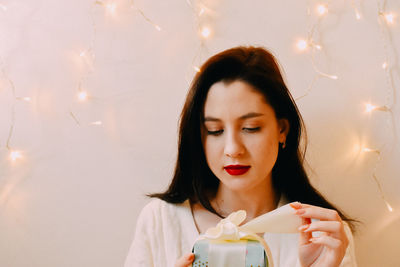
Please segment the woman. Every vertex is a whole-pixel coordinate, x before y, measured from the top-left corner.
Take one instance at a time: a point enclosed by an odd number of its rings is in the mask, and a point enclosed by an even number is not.
[[[304,126],[296,105],[285,84],[273,55],[263,48],[253,47],[237,47],[222,52],[212,57],[204,64],[191,85],[180,119],[178,157],[173,179],[166,192],[152,195],[155,199],[144,208],[139,216],[134,240],[125,264],[126,267],[139,266],[166,266],[187,267],[193,262],[194,256],[190,251],[197,237],[232,212],[242,209],[247,211],[247,221],[287,203],[297,201],[301,203],[292,204],[303,221],[298,234],[265,234],[264,238],[270,246],[275,266],[356,266],[353,250],[353,241],[351,232],[352,222],[319,194],[310,184],[303,166],[304,154],[300,148],[301,134]],[[320,231],[320,236],[311,234]]]

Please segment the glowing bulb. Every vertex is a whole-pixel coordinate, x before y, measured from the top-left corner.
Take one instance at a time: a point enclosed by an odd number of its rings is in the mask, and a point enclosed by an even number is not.
[[[201,72],[201,69],[199,67],[195,66],[193,66],[194,70],[197,72]]]
[[[308,42],[306,40],[302,39],[298,41],[297,42],[296,44],[297,48],[301,51],[305,51],[303,50],[307,49],[308,46]]]
[[[91,125],[102,125],[102,122],[100,121],[94,121],[96,122],[92,122]]]
[[[327,7],[324,5],[321,4],[317,6],[317,11],[318,15],[322,16],[326,14],[328,11]]]
[[[85,53],[87,52],[83,51],[80,53],[80,57],[83,57],[87,54]]]
[[[382,64],[382,68],[385,69],[386,69],[388,65],[387,62],[385,62]]]
[[[365,105],[365,111],[369,113],[370,112],[371,112],[377,108],[378,107],[369,103],[368,103],[366,104]]]
[[[204,7],[203,9],[202,7],[199,13],[199,16],[201,16],[205,11]]]
[[[207,27],[203,27],[201,31],[201,35],[205,38],[208,38],[210,36],[211,32],[211,30]]]
[[[161,31],[162,30],[160,26],[158,25],[153,26],[159,31]]]
[[[338,76],[334,75],[329,75],[328,77],[334,80],[337,80],[338,78]]]
[[[21,159],[22,157],[22,155],[20,151],[11,151],[10,153],[10,157],[12,161],[16,161],[17,159]]]
[[[389,211],[392,212],[393,212],[393,208],[391,206],[387,201],[386,204],[386,205]]]
[[[359,20],[361,19],[361,15],[358,10],[355,11],[356,17],[356,19]]]
[[[84,101],[87,100],[88,96],[87,92],[83,91],[82,91],[78,93],[78,98],[80,101]]]
[[[106,6],[105,6],[109,14],[110,13],[111,15],[115,15],[116,12],[116,8],[117,6],[115,2],[110,2],[112,3],[107,3]]]
[[[314,47],[315,47],[319,50],[321,50],[323,48],[319,45],[314,45]]]
[[[31,100],[31,98],[29,97],[23,97],[22,99],[27,102],[30,102]]]
[[[393,24],[394,22],[394,17],[395,17],[393,13],[386,13],[388,14],[384,14],[385,19],[388,24]]]

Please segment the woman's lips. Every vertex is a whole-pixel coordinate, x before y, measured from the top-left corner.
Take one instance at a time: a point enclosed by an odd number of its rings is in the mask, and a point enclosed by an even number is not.
[[[225,171],[229,173],[231,175],[241,175],[247,172],[250,168],[250,166],[240,165],[229,165],[224,167]]]

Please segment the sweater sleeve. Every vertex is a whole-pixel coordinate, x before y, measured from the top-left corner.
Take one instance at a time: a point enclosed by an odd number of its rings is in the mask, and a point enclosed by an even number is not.
[[[152,204],[151,202],[142,209],[137,220],[135,233],[134,238],[128,253],[125,263],[124,267],[153,267],[154,265],[153,259],[152,244],[151,236],[154,235],[154,227],[155,222],[154,213],[151,206]]]

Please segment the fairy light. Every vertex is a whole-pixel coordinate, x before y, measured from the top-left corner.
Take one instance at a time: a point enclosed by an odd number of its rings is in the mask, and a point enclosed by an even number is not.
[[[381,14],[383,15],[385,19],[388,24],[394,24],[394,20],[395,16],[393,13],[385,13]]]
[[[385,61],[382,65],[382,68],[385,69],[388,67],[387,61],[386,63]]]
[[[90,123],[91,125],[95,125],[99,126],[102,125],[102,121],[95,121]]]
[[[382,111],[389,111],[389,108],[386,106],[377,106],[370,103],[366,103],[365,106],[365,112],[370,113],[375,110]]]
[[[306,40],[302,39],[301,39],[297,41],[296,46],[299,51],[305,51],[308,47],[308,42]]]
[[[193,69],[197,72],[201,72],[201,69],[197,66],[193,66]]]
[[[9,154],[11,160],[14,162],[19,159],[22,159],[22,155],[20,151],[12,150],[11,150]]]
[[[31,102],[31,98],[29,97],[18,97],[15,99],[27,102]]]
[[[79,101],[86,101],[88,98],[88,93],[85,91],[81,91],[78,93],[78,97]]]
[[[357,10],[355,10],[355,15],[357,20],[361,20],[361,15],[359,11]]]
[[[316,10],[318,15],[321,16],[325,15],[328,11],[328,9],[326,5],[320,4],[318,6],[317,4]]]
[[[117,6],[115,2],[110,2],[105,5],[105,6],[109,14],[110,14],[114,16],[116,14],[116,10]]]
[[[204,38],[209,38],[211,34],[211,29],[209,27],[205,26],[201,29],[201,36]]]
[[[369,148],[367,147],[363,147],[362,150],[362,152],[368,153],[369,152],[373,152],[379,154],[380,154],[380,150],[376,149]]]
[[[145,14],[141,9],[136,6],[133,0],[131,0],[130,3],[130,7],[136,11],[139,12],[140,15],[150,24],[158,31],[161,31],[162,29],[159,25],[154,22],[147,16]]]

